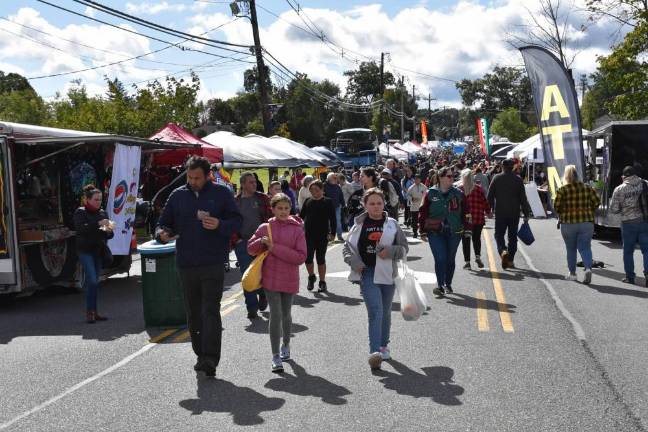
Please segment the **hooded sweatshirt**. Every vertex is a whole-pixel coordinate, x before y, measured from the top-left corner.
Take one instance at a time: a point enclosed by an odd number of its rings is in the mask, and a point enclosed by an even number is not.
[[[268,236],[268,225],[270,225],[273,246],[272,251],[268,254],[263,263],[262,274],[262,285],[266,290],[291,294],[296,294],[299,289],[299,266],[305,262],[307,250],[302,219],[296,216],[290,216],[287,220],[283,221],[274,217],[260,226],[249,240],[247,248],[250,255],[257,255],[266,250],[266,246],[260,241],[264,236]]]
[[[645,182],[644,180],[634,174],[624,179],[623,183],[615,188],[609,206],[609,210],[613,213],[620,214],[622,222],[640,222],[644,220],[639,201]]]

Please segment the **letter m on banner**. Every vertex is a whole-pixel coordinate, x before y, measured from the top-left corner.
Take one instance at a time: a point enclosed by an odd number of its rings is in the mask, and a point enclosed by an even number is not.
[[[561,186],[560,179],[567,165],[575,165],[581,181],[585,172],[582,133],[578,103],[573,81],[565,68],[555,56],[544,48],[533,46],[520,48],[531,84],[534,105],[538,119],[538,125],[543,145],[543,151],[549,182],[551,201],[555,198],[557,189]]]

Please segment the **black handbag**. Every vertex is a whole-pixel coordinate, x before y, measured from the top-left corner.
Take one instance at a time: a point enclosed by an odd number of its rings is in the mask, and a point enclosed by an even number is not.
[[[106,243],[104,243],[101,251],[102,265],[103,268],[109,267],[112,263],[114,258],[112,253],[110,249]]]

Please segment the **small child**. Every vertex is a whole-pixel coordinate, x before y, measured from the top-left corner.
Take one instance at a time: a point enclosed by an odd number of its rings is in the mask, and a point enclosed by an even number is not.
[[[271,200],[271,206],[274,217],[260,226],[248,242],[248,254],[257,255],[266,250],[270,252],[263,262],[262,277],[262,284],[264,288],[270,309],[269,331],[272,351],[272,372],[279,373],[283,372],[282,361],[290,359],[290,343],[292,319],[291,310],[294,296],[299,290],[299,268],[306,260],[306,243],[302,221],[299,217],[290,215],[292,204],[291,200],[285,193],[277,193]],[[283,344],[280,349],[280,340],[283,336]],[[267,230],[270,226],[270,236]]]

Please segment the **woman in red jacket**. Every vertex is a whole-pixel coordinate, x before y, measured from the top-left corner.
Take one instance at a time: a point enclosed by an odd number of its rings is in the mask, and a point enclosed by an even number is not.
[[[257,255],[266,250],[270,252],[263,262],[262,277],[262,284],[264,288],[270,309],[270,317],[269,330],[272,352],[272,371],[276,373],[283,372],[282,360],[288,360],[290,356],[290,341],[292,320],[291,315],[291,308],[294,296],[299,291],[299,268],[306,260],[306,243],[302,221],[299,217],[290,215],[292,204],[291,199],[283,193],[278,193],[272,199],[270,204],[274,215],[267,223],[260,225],[254,234],[249,240],[247,248],[250,255]],[[283,344],[280,349],[280,341],[283,335]]]
[[[491,209],[481,187],[475,185],[474,176],[470,169],[464,169],[461,173],[462,185],[459,189],[464,193],[467,210],[465,225],[471,229],[466,230],[462,239],[463,252],[465,264],[463,269],[470,269],[470,255],[471,238],[475,256],[475,261],[479,269],[485,267],[481,259],[481,235],[485,222],[485,214],[491,214]]]

